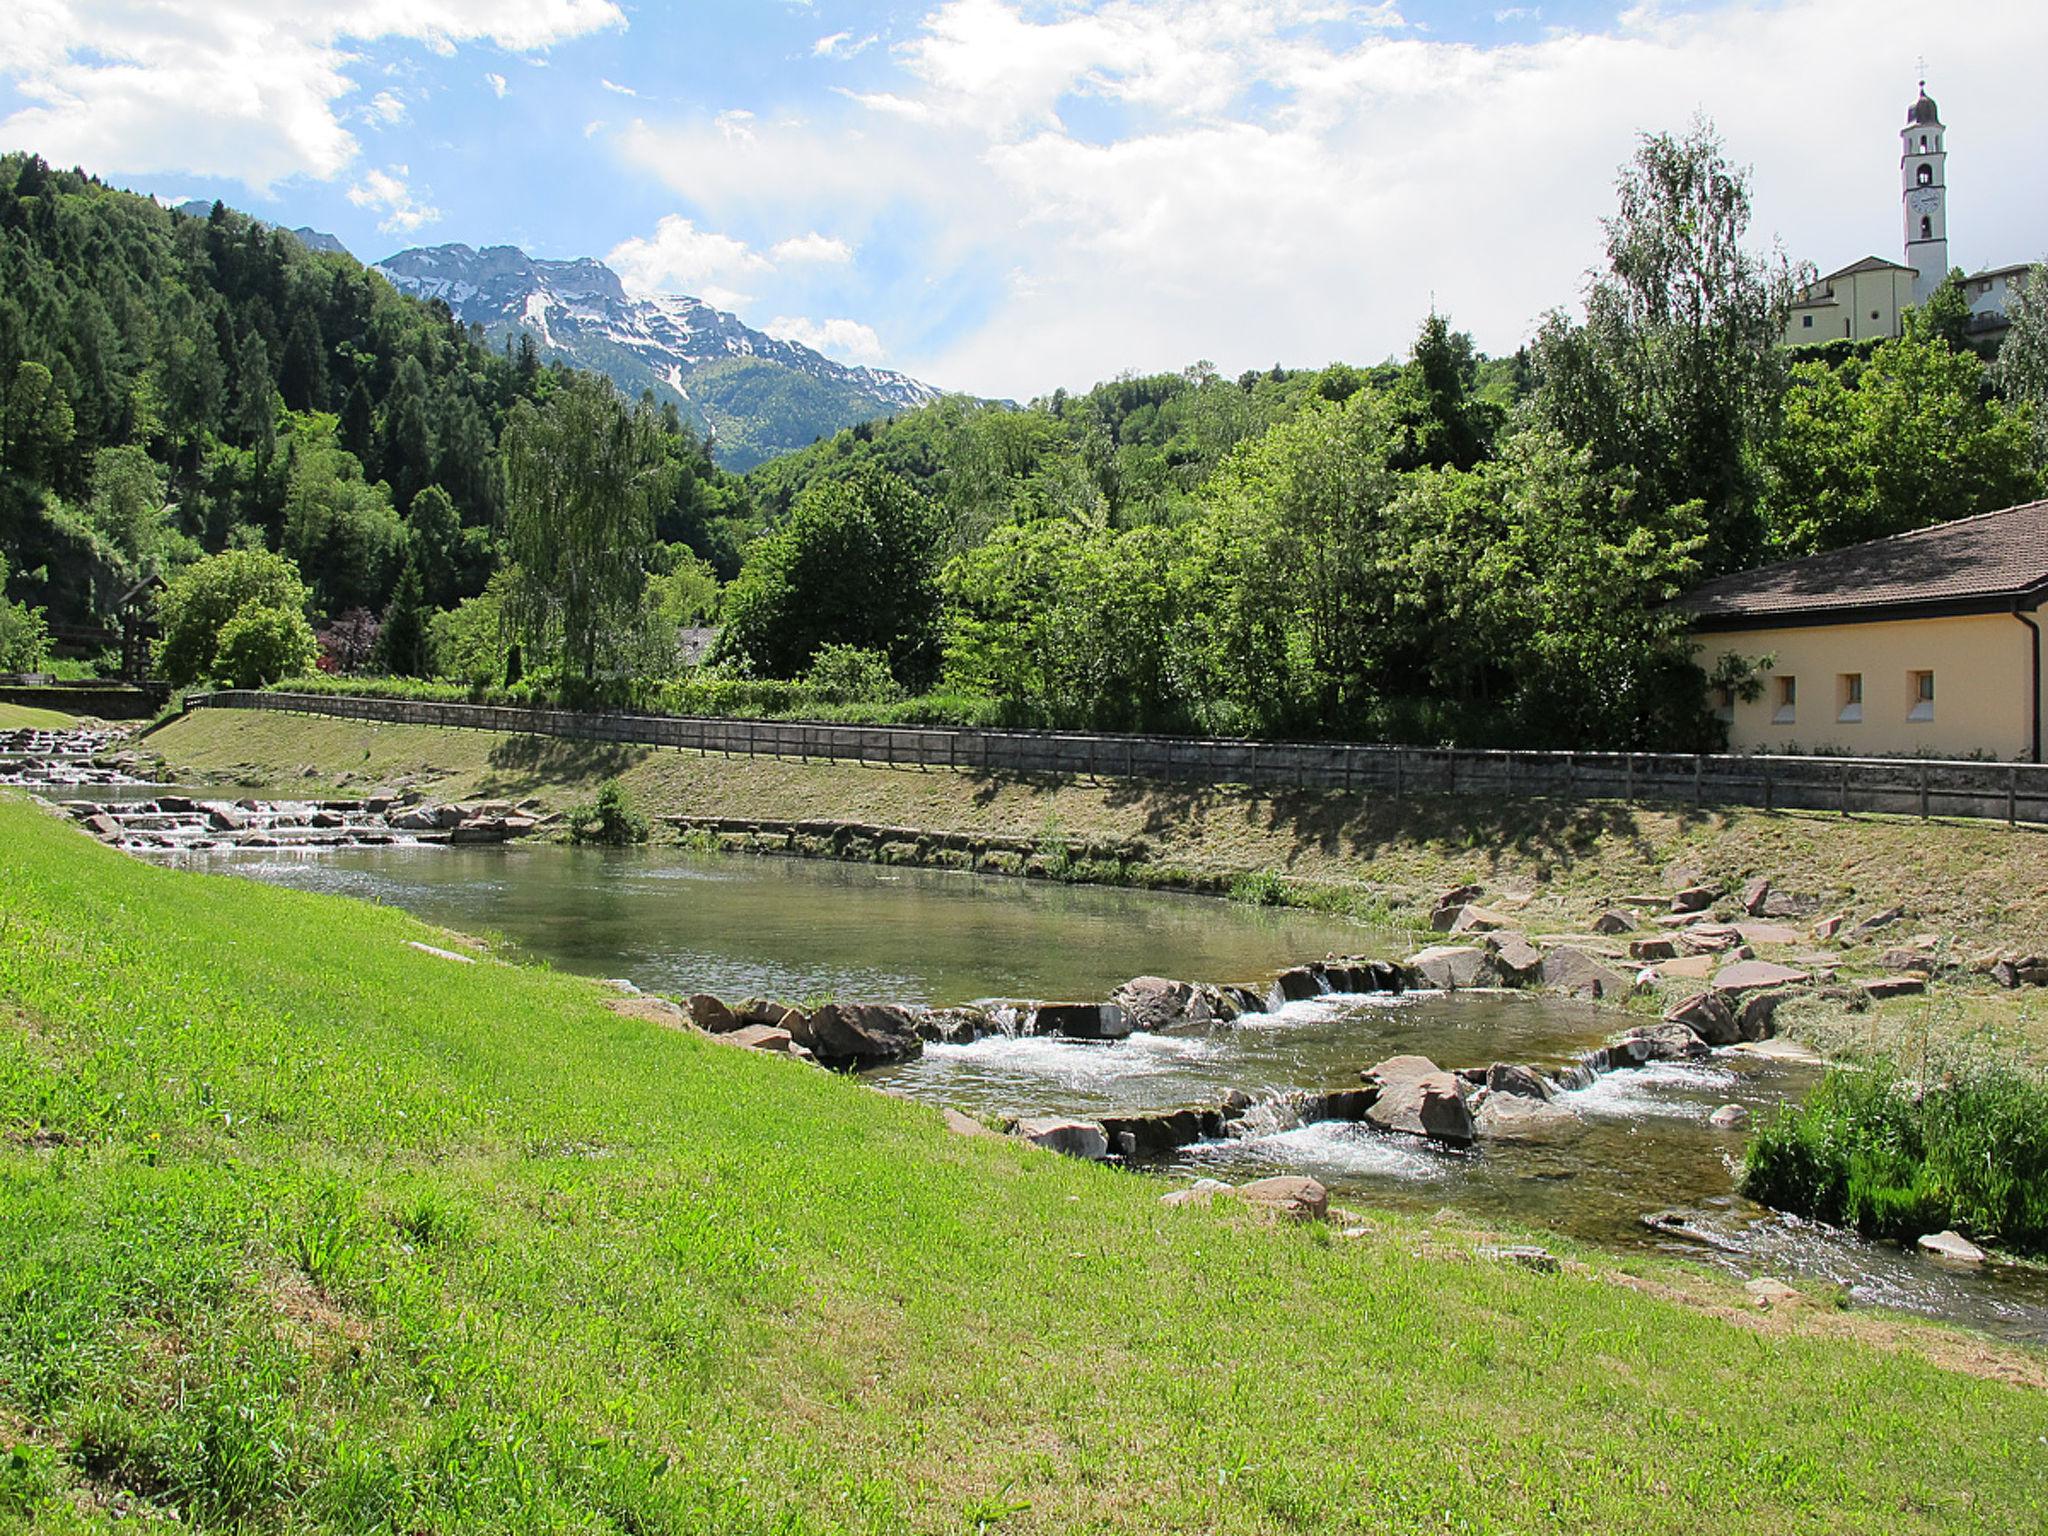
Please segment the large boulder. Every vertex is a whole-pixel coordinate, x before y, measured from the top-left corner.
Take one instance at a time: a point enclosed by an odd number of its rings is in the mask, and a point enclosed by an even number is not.
[[[976,1008],[956,1007],[920,1011],[914,1016],[920,1037],[928,1042],[957,1045],[971,1044],[990,1032],[994,1025],[988,1014]]]
[[[1481,1095],[1473,1119],[1475,1133],[1481,1139],[1530,1142],[1555,1140],[1576,1133],[1584,1127],[1581,1117],[1565,1105],[1536,1098],[1488,1090]]]
[[[1709,1046],[1725,1046],[1737,1043],[1743,1036],[1737,1016],[1725,998],[1714,991],[1703,991],[1676,1004],[1663,1015],[1664,1022],[1684,1025]]]
[[[1715,887],[1704,885],[1694,885],[1677,892],[1672,898],[1670,905],[1671,912],[1678,914],[1700,912],[1711,908],[1719,893]]]
[[[1031,1035],[1102,1041],[1122,1039],[1132,1032],[1132,1022],[1126,1010],[1114,1003],[1041,1002],[1031,1008],[1025,1032]]]
[[[1504,913],[1472,903],[1468,903],[1457,908],[1453,914],[1447,931],[1453,935],[1490,933],[1515,926],[1513,919]]]
[[[1429,947],[1409,957],[1407,965],[1420,979],[1424,986],[1447,990],[1498,986],[1502,980],[1500,968],[1487,950],[1474,946],[1442,945]]]
[[[1717,971],[1713,979],[1713,989],[1730,996],[1753,991],[1809,982],[1811,978],[1808,973],[1797,968],[1763,960],[1748,959],[1733,962]]]
[[[1274,979],[1273,990],[1283,1002],[1302,1001],[1322,995],[1326,989],[1317,967],[1310,965],[1299,965],[1280,972]]]
[[[1632,1029],[1611,1039],[1602,1053],[1604,1065],[1611,1069],[1634,1067],[1657,1061],[1695,1060],[1708,1054],[1708,1046],[1688,1027],[1680,1023],[1665,1022]]]
[[[1324,1185],[1313,1178],[1283,1175],[1255,1180],[1237,1187],[1235,1195],[1254,1208],[1286,1219],[1299,1221],[1322,1220],[1328,1213],[1328,1193]]]
[[[1737,1012],[1738,1030],[1743,1042],[1754,1042],[1772,1038],[1776,1033],[1775,1015],[1778,1008],[1794,995],[1790,990],[1777,989],[1752,992],[1742,998]]]
[[[1056,1117],[1034,1117],[1021,1120],[1016,1124],[1015,1135],[1031,1144],[1069,1156],[1090,1160],[1102,1160],[1109,1155],[1109,1140],[1104,1128],[1099,1123]]]
[[[744,1021],[720,999],[708,994],[694,994],[688,998],[685,1005],[692,1020],[699,1028],[714,1034],[730,1033],[740,1028]],[[779,1019],[772,1023],[779,1028]]]
[[[1609,909],[1599,914],[1594,920],[1592,926],[1594,932],[1606,936],[1615,936],[1632,932],[1639,926],[1635,914],[1619,909]]]
[[[1634,989],[1634,978],[1615,969],[1600,959],[1581,950],[1569,947],[1561,947],[1546,953],[1539,973],[1542,986],[1577,997],[1626,999]]]
[[[826,1003],[807,1018],[793,1011],[788,1016],[791,1034],[826,1066],[854,1068],[913,1058],[921,1054],[923,1046],[915,1018],[907,1009],[887,1005]]]
[[[1768,877],[1758,876],[1747,880],[1742,888],[1739,899],[1744,912],[1752,916],[1762,916],[1772,890],[1772,883]]]
[[[1183,1024],[1212,1022],[1216,1016],[1203,989],[1186,982],[1154,976],[1140,976],[1125,983],[1112,994],[1112,1001],[1121,1008],[1134,1031],[1156,1031]]]
[[[1470,1145],[1476,1132],[1459,1078],[1423,1056],[1402,1055],[1380,1062],[1362,1074],[1366,1083],[1377,1093],[1364,1118],[1382,1129],[1427,1137],[1454,1145]]]
[[[1488,937],[1486,946],[1492,955],[1504,983],[1512,987],[1533,984],[1540,975],[1544,957],[1542,951],[1518,933],[1505,933]]]
[[[1554,1086],[1541,1074],[1526,1065],[1507,1063],[1494,1063],[1485,1071],[1484,1086],[1493,1094],[1523,1097],[1548,1102],[1554,1098]]]

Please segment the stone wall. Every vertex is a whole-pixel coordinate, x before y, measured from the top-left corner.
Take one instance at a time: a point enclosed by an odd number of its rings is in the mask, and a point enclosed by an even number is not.
[[[1728,805],[1990,818],[2009,822],[2048,823],[2048,765],[1867,758],[1472,750],[1335,742],[1304,743],[930,727],[890,727],[599,713],[312,694],[236,691],[191,697],[190,706],[273,710],[396,723],[518,733],[729,754],[964,770],[969,772],[1242,784],[1268,789],[1337,789],[1393,796],[1450,794],[1504,798],[1609,799],[1683,805]]]

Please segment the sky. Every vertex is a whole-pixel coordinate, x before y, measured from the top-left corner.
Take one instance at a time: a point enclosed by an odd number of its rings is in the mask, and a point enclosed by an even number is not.
[[[714,0],[660,6],[614,0],[8,0],[0,20],[0,148],[27,150],[169,200],[221,198],[262,218],[331,231],[366,261],[418,244],[519,245],[537,257],[604,257],[636,291],[691,293],[844,361],[897,368],[945,388],[1014,399],[1207,360],[1226,372],[1400,356],[1433,306],[1496,355],[1515,349],[1551,307],[1572,305],[1598,255],[1616,171],[1643,132],[1680,131],[1703,113],[1754,175],[1757,241],[1829,270],[1869,254],[1901,255],[1897,136],[1922,66],[1949,130],[1951,260],[1974,270],[2048,255],[2048,132],[2037,76],[2048,46],[2045,0],[1546,0],[1539,4],[1434,0]]]

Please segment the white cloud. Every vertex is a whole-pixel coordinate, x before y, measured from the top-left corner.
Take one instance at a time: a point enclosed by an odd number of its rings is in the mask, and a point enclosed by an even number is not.
[[[856,39],[851,32],[843,31],[818,38],[813,44],[812,53],[813,57],[832,59],[849,59],[857,56],[880,41],[877,33]]]
[[[778,316],[762,328],[771,337],[794,342],[843,361],[870,365],[881,361],[886,354],[876,333],[870,326],[851,319],[833,318],[816,323],[805,317]]]
[[[376,125],[391,126],[404,122],[407,114],[406,103],[395,92],[388,90],[378,93],[365,108],[365,116]]]
[[[1928,40],[1919,0],[1715,0],[1635,7],[1602,32],[1553,28],[1538,40],[1493,46],[1446,42],[1406,25],[1397,9],[1320,0],[939,0],[875,88],[805,103],[801,122],[767,103],[739,141],[704,119],[633,126],[620,148],[724,229],[829,228],[870,252],[891,248],[906,257],[895,287],[874,290],[862,313],[890,333],[897,366],[970,389],[1017,396],[1209,356],[1228,370],[1400,353],[1433,302],[1495,353],[1513,350],[1550,306],[1571,303],[1599,249],[1599,218],[1613,209],[1613,175],[1642,130],[1682,129],[1696,110],[1718,120],[1735,160],[1756,165],[1757,233],[1825,266],[1898,250],[1897,130],[1913,88],[1912,59],[1929,49],[1930,86],[1950,116],[1953,252],[1971,266],[2025,258],[2047,245],[2048,162],[2041,161],[2031,62],[2048,55],[2048,7],[1953,0],[1944,42]]]
[[[770,248],[770,259],[779,264],[801,263],[842,264],[852,261],[854,253],[852,247],[844,241],[812,231],[804,235],[784,239]]]
[[[507,79],[502,73],[488,72],[483,77],[497,98],[502,99],[506,96],[508,88]]]
[[[410,187],[408,166],[400,164],[368,171],[347,193],[351,204],[383,214],[378,227],[388,233],[409,233],[440,219],[440,210],[418,200]]]
[[[744,242],[718,232],[698,230],[691,220],[676,214],[662,217],[651,236],[635,237],[616,245],[605,258],[631,292],[639,293],[684,292],[709,299],[709,287],[714,280],[767,271],[771,263]],[[744,296],[720,288],[725,299],[744,303]]]
[[[719,113],[714,119],[714,126],[728,139],[752,137],[751,125],[755,114],[744,109],[731,109]]]
[[[607,78],[600,77],[600,85],[606,91],[628,97],[638,97],[640,93],[635,89],[629,86],[616,83]]]
[[[0,45],[0,72],[29,103],[0,121],[0,141],[32,148],[53,160],[124,173],[194,173],[236,178],[260,192],[291,174],[336,177],[355,159],[359,145],[341,121],[341,104],[355,89],[356,45],[381,40],[410,41],[446,54],[464,43],[487,42],[511,52],[528,52],[625,22],[614,0],[210,0],[207,4],[134,5],[123,0],[13,0]]]

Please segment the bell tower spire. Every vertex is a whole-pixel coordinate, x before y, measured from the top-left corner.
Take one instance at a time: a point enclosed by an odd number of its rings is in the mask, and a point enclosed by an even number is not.
[[[1946,278],[1949,268],[1946,221],[1945,132],[1936,103],[1926,94],[1924,77],[1916,100],[1909,108],[1902,136],[1901,172],[1904,227],[1904,264],[1915,269],[1914,303],[1924,303]]]

